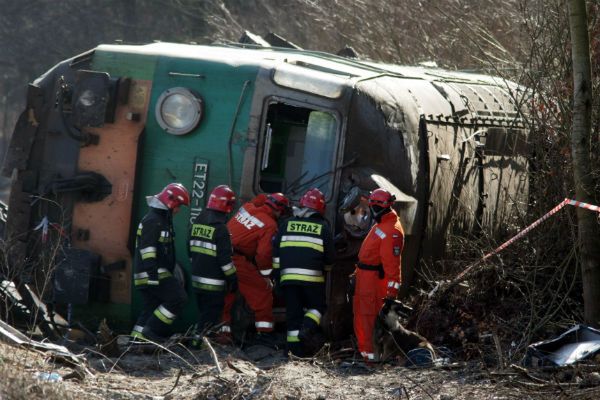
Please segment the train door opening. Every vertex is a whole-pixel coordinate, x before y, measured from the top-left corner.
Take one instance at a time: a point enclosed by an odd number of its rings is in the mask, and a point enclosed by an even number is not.
[[[267,115],[263,145],[263,151],[260,163],[259,190],[265,192],[282,192],[294,199],[298,199],[308,188],[317,187],[325,194],[326,198],[330,198],[333,190],[333,181],[331,173],[335,167],[337,141],[338,121],[333,113],[278,102],[269,104]]]

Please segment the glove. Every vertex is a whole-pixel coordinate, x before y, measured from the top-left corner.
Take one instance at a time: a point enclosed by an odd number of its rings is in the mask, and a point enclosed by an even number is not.
[[[388,287],[387,290],[386,295],[386,299],[396,299],[396,298],[398,294],[398,289],[393,287]]]
[[[346,292],[346,301],[350,304],[355,293],[356,281],[356,276],[354,273],[349,276],[349,279]]]
[[[227,291],[230,293],[234,293],[238,291],[238,281],[237,277],[233,277],[227,281]]]

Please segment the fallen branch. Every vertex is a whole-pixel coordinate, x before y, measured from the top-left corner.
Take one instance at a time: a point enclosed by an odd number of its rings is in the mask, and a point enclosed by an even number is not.
[[[222,373],[222,370],[219,363],[216,353],[214,349],[207,338],[203,335],[202,339],[204,343],[205,343],[209,350],[213,360],[215,364],[219,375]]]
[[[183,370],[184,369],[180,368],[177,375],[176,380],[172,388],[168,391],[162,395],[163,397],[171,393],[176,388],[178,384],[183,371]]]
[[[229,368],[233,369],[236,372],[242,374],[244,373],[244,371],[237,367],[229,360],[227,360],[227,364]]]
[[[518,372],[532,381],[538,384],[547,385],[552,383],[550,382],[545,380],[531,375],[527,369],[515,364],[510,364],[510,368]]]
[[[406,374],[403,374],[403,378],[407,380],[413,384],[417,387],[421,389],[431,400],[434,400],[434,397],[432,395],[425,387],[415,380],[411,378]],[[405,388],[405,392],[407,395],[408,397],[408,393]]]

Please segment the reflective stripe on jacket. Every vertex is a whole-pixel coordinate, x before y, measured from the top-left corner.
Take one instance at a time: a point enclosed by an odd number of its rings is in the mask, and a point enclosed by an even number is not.
[[[315,213],[308,217],[293,217],[280,224],[278,232],[273,242],[273,265],[276,279],[278,276],[283,286],[289,283],[301,283],[308,284],[325,282],[324,273],[326,266],[333,264],[334,252],[332,234],[328,223],[320,214]]]
[[[232,262],[232,246],[229,232],[226,225],[226,214],[214,210],[204,209],[195,219],[190,231],[189,250],[191,262],[192,285],[195,289],[207,291],[223,291],[226,287],[226,281],[235,278],[236,270]]]
[[[134,257],[134,283],[137,286],[150,285],[158,285],[159,280],[172,276],[172,272],[175,266],[174,235],[171,220],[170,211],[150,207],[149,211],[143,218],[139,224],[136,234],[136,247]]]

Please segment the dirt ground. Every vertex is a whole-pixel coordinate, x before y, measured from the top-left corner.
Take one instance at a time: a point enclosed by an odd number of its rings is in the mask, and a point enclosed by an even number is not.
[[[230,346],[213,345],[222,371],[218,371],[209,349],[191,350],[177,342],[161,349],[125,350],[119,357],[107,358],[88,349],[81,367],[68,366],[57,362],[47,353],[0,344],[0,399],[269,399],[433,399],[437,400],[470,399],[547,399],[561,398],[600,399],[600,366],[540,373],[529,371],[514,366],[500,370],[487,370],[477,363],[454,363],[446,366],[427,368],[408,368],[391,365],[366,366],[352,357],[351,352],[324,353],[310,360],[288,360],[283,351],[260,345],[251,346],[243,350]],[[54,372],[61,376],[60,381],[44,382],[39,374]]]

